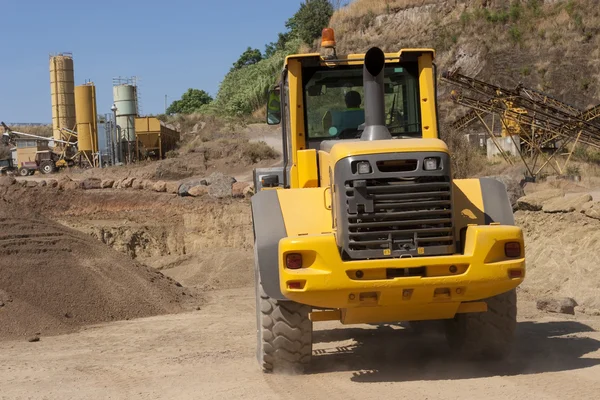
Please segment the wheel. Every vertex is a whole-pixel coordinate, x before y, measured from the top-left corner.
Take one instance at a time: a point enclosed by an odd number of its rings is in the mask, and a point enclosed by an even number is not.
[[[20,176],[27,176],[31,173],[30,172],[27,168],[19,168],[19,170],[18,171]]]
[[[457,314],[454,319],[446,321],[445,327],[447,340],[452,349],[459,352],[464,358],[473,359],[486,359],[499,360],[504,358],[510,353],[516,328],[517,302],[516,290],[513,290],[484,300],[488,306],[488,311],[481,313]]]
[[[51,160],[45,160],[41,162],[40,167],[40,171],[44,174],[48,174],[53,173],[55,169],[55,165],[53,161]]]
[[[266,295],[260,282],[259,273],[256,271],[256,304],[257,326],[257,358],[263,372],[288,373],[303,373],[310,364],[312,353],[312,323],[308,317],[312,307],[289,301],[277,301]]]

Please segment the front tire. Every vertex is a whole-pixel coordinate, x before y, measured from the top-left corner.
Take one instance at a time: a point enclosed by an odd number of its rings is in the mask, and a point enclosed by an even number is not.
[[[511,351],[517,322],[517,301],[516,290],[513,290],[484,300],[488,306],[488,311],[480,313],[457,314],[454,319],[446,321],[446,337],[451,348],[460,353],[462,357],[469,359],[484,359],[500,360],[506,357]]]
[[[27,168],[20,168],[18,171],[19,175],[23,177],[27,176],[31,173],[30,172]]]
[[[54,172],[55,170],[55,165],[53,161],[51,160],[44,160],[40,165],[40,171],[44,174],[49,174]]]
[[[312,353],[312,321],[308,318],[312,307],[289,301],[280,301],[270,298],[264,291],[259,279],[256,283],[257,317],[257,358],[263,372],[288,373],[303,373],[310,364]]]

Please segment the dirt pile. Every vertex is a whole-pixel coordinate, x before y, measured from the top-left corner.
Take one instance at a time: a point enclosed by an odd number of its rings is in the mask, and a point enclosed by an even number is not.
[[[515,215],[517,225],[521,226],[525,233],[527,265],[527,276],[522,286],[522,290],[537,299],[549,297],[570,297],[575,299],[580,306],[577,310],[591,314],[600,314],[600,298],[597,291],[600,286],[600,221],[576,212],[560,214],[552,214],[540,212],[518,211]]]
[[[137,263],[82,233],[69,229],[38,215],[29,214],[4,202],[0,210],[0,311],[0,338],[29,336],[39,333],[43,335],[72,331],[84,325],[107,321],[127,319],[181,311],[188,303],[197,302],[178,283],[156,271]]]

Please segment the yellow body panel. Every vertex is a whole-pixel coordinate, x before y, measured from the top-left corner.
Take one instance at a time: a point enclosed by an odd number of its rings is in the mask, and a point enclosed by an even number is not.
[[[299,54],[287,56],[285,61],[285,65],[289,65],[290,62],[293,61],[311,58],[319,59],[322,65],[362,65],[364,60],[365,54],[358,54],[338,55],[338,61],[334,64],[329,62],[321,57],[321,53],[307,53],[305,54]],[[392,53],[385,53],[386,61],[387,63],[394,62],[398,62],[402,54],[411,53],[428,53],[432,59],[435,57],[435,50],[430,48],[415,48],[411,49],[402,49],[401,51]]]
[[[519,242],[523,246],[523,235],[520,228],[512,226],[489,225],[467,227],[465,253],[447,256],[350,261],[342,261],[333,233],[292,236],[282,239],[279,244],[280,261],[279,266],[281,292],[290,300],[318,307],[342,309],[342,322],[348,323],[438,319],[451,318],[458,310],[462,302],[481,300],[507,291],[519,285],[524,278],[509,278],[509,270],[522,270],[524,275],[525,261],[524,257],[513,259],[504,258],[504,242]],[[376,279],[368,271],[390,268],[415,268],[426,267],[425,276],[411,276],[386,279],[382,276]],[[286,269],[284,260],[288,253],[300,253],[303,257],[303,268],[296,270]],[[301,282],[302,289],[291,289],[287,286],[292,282]],[[450,272],[450,266],[467,266],[454,273]],[[365,274],[359,280],[353,272],[359,270]],[[309,223],[304,221],[304,227],[308,228]],[[439,272],[443,270],[448,271],[443,275]]]
[[[330,196],[328,196],[329,188],[307,188],[305,189],[299,189],[279,190],[277,193],[283,216],[285,226],[288,236],[302,236],[317,233],[332,233],[332,216],[330,208]],[[302,211],[310,208],[310,216]]]
[[[289,97],[289,107],[291,111],[290,116],[290,124],[292,133],[291,138],[292,151],[291,155],[290,182],[291,187],[295,188],[299,187],[298,180],[298,158],[297,151],[305,149],[306,146],[305,141],[304,108],[302,87],[302,66],[299,60],[291,60],[288,63]]]
[[[394,139],[390,140],[364,141],[355,141],[341,142],[332,146],[330,154],[330,162],[332,166],[340,160],[349,156],[354,156],[376,154],[398,152],[441,152],[448,153],[447,145],[441,140],[437,139]]]
[[[421,107],[422,137],[425,138],[438,138],[436,111],[436,100],[434,83],[432,78],[433,76],[433,58],[431,53],[424,53],[419,58],[419,77],[420,97]]]
[[[320,186],[325,187],[330,185],[330,156],[328,152],[324,151],[319,151],[318,154],[319,170]]]
[[[298,166],[298,186],[301,188],[319,187],[319,178],[317,162],[317,152],[313,149],[309,149],[307,150],[301,150],[297,152],[298,160],[297,164]]]

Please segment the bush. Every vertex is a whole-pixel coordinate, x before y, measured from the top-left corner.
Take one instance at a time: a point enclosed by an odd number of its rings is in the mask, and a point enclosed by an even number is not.
[[[262,141],[257,142],[248,142],[244,145],[242,153],[245,158],[250,162],[254,164],[262,160],[274,159],[278,157],[278,153],[271,147]]]
[[[475,176],[483,171],[486,163],[485,156],[479,152],[479,150],[471,145],[463,133],[442,126],[440,136],[444,141],[448,147],[451,155],[453,177],[461,179]]]

